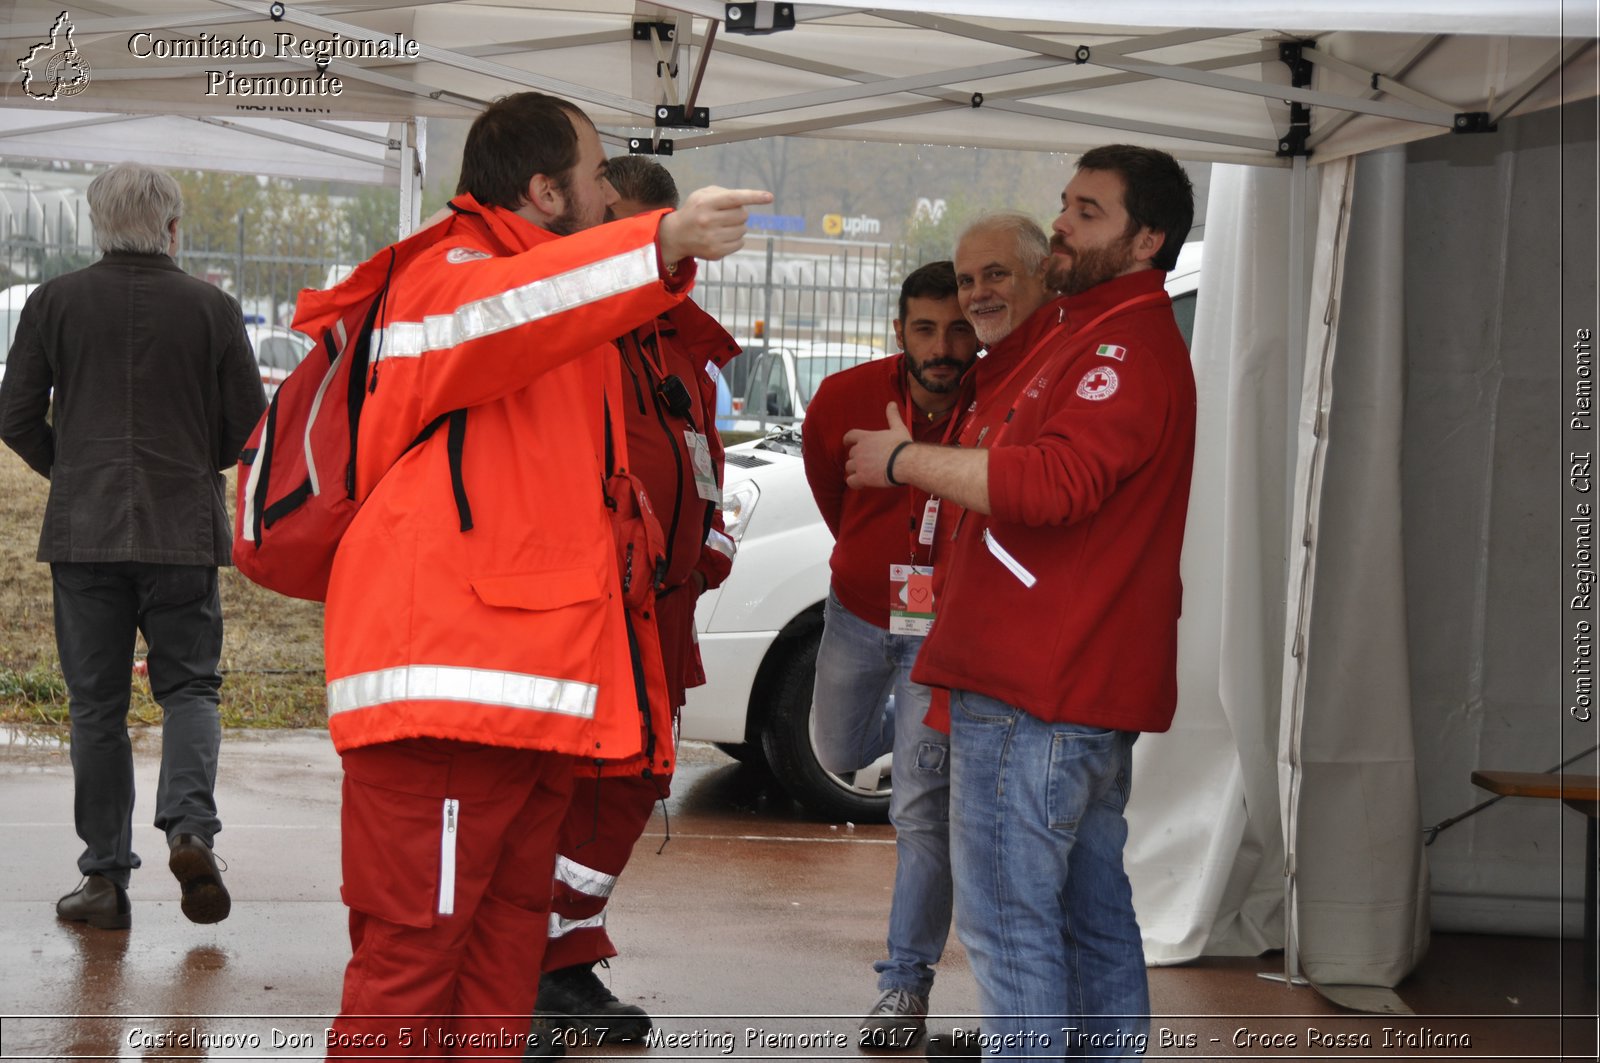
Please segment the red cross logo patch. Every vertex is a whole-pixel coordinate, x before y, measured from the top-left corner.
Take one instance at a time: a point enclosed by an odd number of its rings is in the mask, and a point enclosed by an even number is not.
[[[1112,367],[1098,367],[1089,371],[1080,381],[1075,391],[1079,397],[1089,401],[1102,401],[1108,399],[1116,392],[1119,382],[1117,372]]]

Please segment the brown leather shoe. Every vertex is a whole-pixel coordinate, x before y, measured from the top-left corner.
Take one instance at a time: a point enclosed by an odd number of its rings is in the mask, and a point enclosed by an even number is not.
[[[224,884],[212,848],[192,834],[180,834],[173,837],[170,843],[169,868],[179,882],[182,891],[181,910],[190,921],[202,924],[216,923],[226,918],[231,911],[231,898]]]
[[[56,908],[58,918],[69,921],[86,922],[89,926],[101,929],[128,929],[131,925],[131,903],[124,889],[100,874],[90,874],[84,878],[77,889],[59,899]]]

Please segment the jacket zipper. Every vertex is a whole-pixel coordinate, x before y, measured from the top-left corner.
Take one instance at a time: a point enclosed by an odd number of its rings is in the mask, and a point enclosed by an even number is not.
[[[624,609],[625,625],[635,686],[636,699],[641,716],[645,738],[642,752],[647,762],[641,774],[647,776],[652,775],[656,739],[653,728],[653,718],[649,698],[648,684],[640,647],[637,637],[632,613]]]
[[[456,840],[458,824],[459,800],[446,798],[443,803],[443,817],[441,838],[438,915],[452,915],[454,911],[456,867]]]

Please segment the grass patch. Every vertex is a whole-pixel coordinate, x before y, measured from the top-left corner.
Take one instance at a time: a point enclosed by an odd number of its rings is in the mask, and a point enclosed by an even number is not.
[[[220,710],[224,727],[326,727],[321,604],[284,597],[256,586],[231,567],[221,569],[220,588],[224,618],[223,686]],[[7,618],[0,641],[0,724],[64,724],[67,719],[67,696],[56,653],[49,565],[35,560],[49,483],[28,468],[14,452],[0,445],[0,616]],[[135,677],[130,659],[131,723],[158,724],[162,716],[143,677]],[[231,507],[233,475],[230,471],[227,496]],[[730,444],[742,434],[728,433]],[[135,656],[144,653],[142,639]]]
[[[220,589],[224,618],[222,721],[225,727],[325,727],[326,723],[322,651],[322,606],[284,597],[255,586],[232,568],[223,568]],[[28,468],[14,452],[0,446],[0,615],[7,617],[0,649],[0,724],[64,724],[67,718],[67,696],[56,653],[49,565],[34,561],[49,483]],[[130,723],[159,724],[162,712],[150,695],[147,679],[134,675],[130,659]],[[143,656],[142,638],[135,655]],[[232,500],[232,473],[227,497]]]

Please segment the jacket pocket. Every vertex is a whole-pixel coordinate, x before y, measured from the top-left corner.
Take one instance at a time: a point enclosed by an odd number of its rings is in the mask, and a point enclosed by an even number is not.
[[[406,765],[416,770],[414,779],[396,788],[393,765],[362,755],[383,747],[366,747],[345,753],[342,816],[342,898],[350,908],[389,922],[417,928],[432,928],[439,916],[453,913],[455,890],[455,833],[459,825],[459,803],[445,795],[446,771],[432,772],[428,763],[416,762]]]
[[[521,573],[475,577],[470,581],[474,592],[482,602],[490,606],[535,611],[548,611],[599,599],[604,592],[599,576],[593,569],[580,567],[532,573]]]

